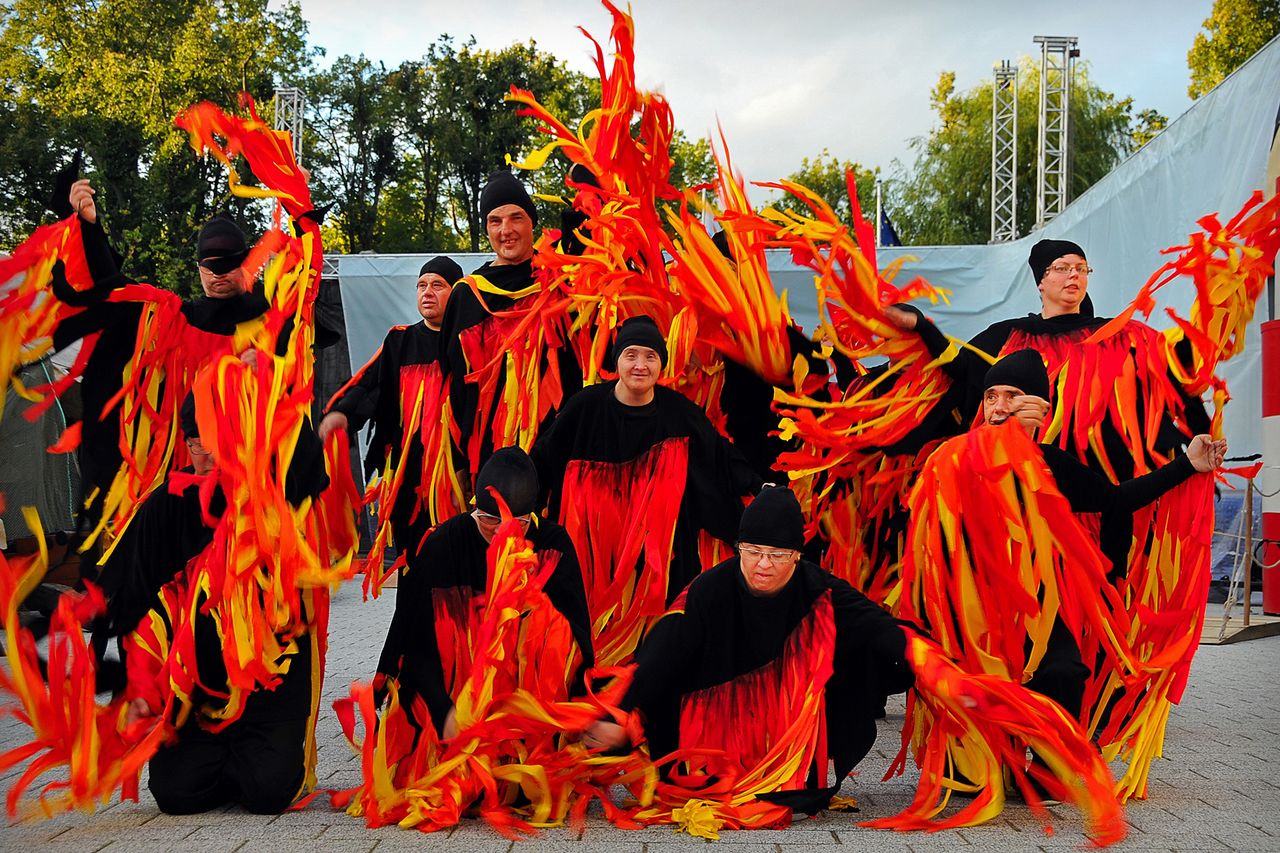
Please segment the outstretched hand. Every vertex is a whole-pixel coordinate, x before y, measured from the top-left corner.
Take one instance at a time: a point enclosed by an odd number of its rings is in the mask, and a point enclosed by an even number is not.
[[[617,723],[607,720],[597,720],[585,729],[582,738],[582,744],[589,749],[611,752],[625,746],[628,740],[626,729]]]
[[[904,331],[911,331],[916,328],[918,320],[918,315],[912,312],[891,305],[884,307],[883,311],[887,319],[897,328]]]
[[[84,221],[91,224],[96,222],[97,216],[94,198],[96,192],[92,187],[88,179],[81,179],[73,182],[69,196],[69,201],[72,207]]]
[[[1186,454],[1197,472],[1206,473],[1216,470],[1222,466],[1227,449],[1227,443],[1225,439],[1213,440],[1207,433],[1194,436],[1187,449]]]

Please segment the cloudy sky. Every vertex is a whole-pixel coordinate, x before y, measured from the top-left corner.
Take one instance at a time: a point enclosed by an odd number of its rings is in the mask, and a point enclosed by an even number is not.
[[[632,9],[636,29],[637,73],[641,86],[664,92],[674,108],[677,124],[693,137],[706,135],[721,122],[736,166],[751,180],[772,180],[796,170],[801,159],[827,148],[834,155],[893,173],[893,160],[911,162],[910,139],[926,134],[934,123],[928,96],[941,70],[955,70],[961,91],[990,77],[993,63],[1039,53],[1035,35],[1075,35],[1096,84],[1121,96],[1132,96],[1137,109],[1152,107],[1172,119],[1188,108],[1186,54],[1213,0],[1022,0],[1016,3],[993,0],[772,0],[636,0]],[[577,70],[592,73],[590,43],[575,29],[580,24],[606,44],[610,18],[595,0],[382,0],[367,5],[346,0],[300,0],[312,43],[326,48],[329,57],[361,53],[391,65],[419,56],[443,32],[461,40],[473,34],[480,46],[495,49],[530,38]]]

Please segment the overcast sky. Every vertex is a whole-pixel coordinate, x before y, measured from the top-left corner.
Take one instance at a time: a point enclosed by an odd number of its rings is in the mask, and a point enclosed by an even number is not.
[[[1034,35],[1075,35],[1097,86],[1134,99],[1135,109],[1154,108],[1173,120],[1188,107],[1186,55],[1212,4],[1212,0],[1025,0],[1021,2],[921,0],[772,0],[636,0],[632,9],[636,31],[637,76],[642,87],[663,92],[672,104],[678,126],[694,137],[706,135],[721,122],[736,166],[750,180],[774,180],[796,170],[802,158],[827,148],[834,155],[893,173],[892,160],[911,162],[910,139],[926,134],[934,123],[928,96],[942,70],[956,71],[958,89],[965,90],[990,77],[993,63],[1039,53]],[[474,34],[480,47],[496,49],[530,38],[574,68],[592,74],[590,44],[575,28],[582,25],[607,47],[610,17],[594,0],[377,0],[369,3],[329,0],[300,0],[312,43],[328,50],[326,62],[343,53],[363,54],[391,65],[417,57],[443,32],[462,40]]]

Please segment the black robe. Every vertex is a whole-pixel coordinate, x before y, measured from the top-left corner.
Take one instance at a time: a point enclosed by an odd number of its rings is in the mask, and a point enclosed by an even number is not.
[[[372,432],[364,462],[366,478],[384,465],[388,448],[392,451],[391,463],[396,466],[404,453],[405,478],[389,515],[397,543],[403,548],[419,543],[434,522],[425,504],[414,518],[423,465],[424,448],[419,436],[406,436],[403,422],[404,404],[401,393],[416,393],[414,382],[441,381],[432,375],[438,368],[441,334],[420,322],[406,326],[396,326],[389,330],[379,350],[331,400],[327,410],[340,412],[348,417],[348,433],[355,434],[367,424],[371,424]],[[435,412],[423,411],[423,418],[434,416]]]
[[[643,456],[668,449],[678,452],[684,471],[667,585],[668,603],[701,571],[698,544],[700,530],[731,544],[736,539],[744,498],[758,491],[762,480],[732,444],[714,429],[702,409],[675,390],[656,385],[653,401],[643,406],[626,406],[615,397],[616,380],[587,387],[571,398],[553,422],[542,431],[532,453],[552,518],[564,522],[562,502],[566,475],[574,464],[606,475],[610,493],[598,499],[622,512],[635,512],[631,502],[638,479],[647,474]],[[588,543],[578,541],[579,550],[585,553]],[[598,507],[579,507],[589,515]]]
[[[898,623],[886,612],[843,581],[804,559],[799,562],[792,578],[778,594],[768,598],[752,596],[741,573],[739,560],[736,556],[703,573],[691,583],[671,613],[656,626],[640,650],[635,678],[622,703],[623,710],[640,710],[652,757],[657,759],[679,746],[680,705],[692,694],[746,677],[780,658],[792,634],[824,595],[830,596],[836,632],[832,675],[825,686],[828,751],[836,766],[836,787],[872,747],[876,733],[875,719],[886,695],[906,691],[915,681],[905,657],[906,637]],[[826,767],[810,777],[806,790],[780,793],[768,798],[808,813],[825,808],[835,790],[817,780],[825,778]],[[750,719],[725,719],[724,726],[749,725]]]
[[[399,677],[401,705],[412,713],[416,696],[422,698],[437,733],[442,732],[445,719],[454,704],[446,685],[446,677],[436,630],[437,608],[456,613],[450,606],[456,599],[466,604],[486,592],[488,576],[488,546],[468,513],[443,522],[431,533],[398,586],[395,610],[377,670],[381,673]],[[584,672],[594,664],[590,625],[580,572],[573,544],[562,526],[542,520],[525,534],[537,554],[553,552],[559,559],[543,590],[554,607],[566,620],[583,659],[569,689],[580,691]],[[423,726],[427,720],[415,719],[416,725]]]
[[[120,426],[120,406],[106,407],[122,387],[124,369],[133,356],[143,306],[136,302],[106,302],[111,292],[134,281],[120,272],[120,256],[111,248],[100,222],[89,223],[80,219],[83,248],[93,286],[89,291],[77,293],[55,276],[54,293],[63,302],[85,308],[60,322],[53,336],[55,351],[94,334],[100,335],[86,365],[81,382],[83,413],[80,463],[83,495],[98,495],[85,514],[90,527],[100,516],[102,502],[124,459],[119,448]],[[181,311],[191,326],[206,332],[231,337],[238,324],[261,317],[270,306],[259,290],[223,299],[204,297],[182,302]]]
[[[499,319],[493,315],[509,310],[519,302],[515,298],[493,294],[483,294],[483,304],[464,279],[452,292],[441,325],[440,363],[447,382],[453,419],[457,432],[453,435],[455,462],[458,472],[468,472],[463,479],[471,489],[475,475],[495,449],[493,441],[493,411],[481,411],[480,387],[474,379],[468,381],[467,374],[485,365],[469,363],[464,351],[463,335],[471,330],[483,334],[496,330]],[[509,293],[518,292],[534,285],[532,259],[518,264],[498,265],[488,261],[472,274],[485,277],[491,284]],[[582,388],[583,371],[567,344],[555,353],[564,400]],[[505,382],[505,371],[499,369],[495,376],[494,400],[500,399]],[[545,426],[554,415],[554,407],[540,426]]]

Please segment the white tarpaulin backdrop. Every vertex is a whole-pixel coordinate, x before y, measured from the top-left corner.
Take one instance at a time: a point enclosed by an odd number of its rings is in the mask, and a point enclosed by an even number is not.
[[[1184,243],[1201,216],[1217,212],[1224,220],[1236,212],[1255,189],[1263,189],[1280,105],[1280,42],[1278,38],[1179,118],[1167,129],[1076,200],[1046,228],[1010,244],[880,249],[880,266],[903,254],[916,258],[903,269],[904,276],[918,275],[952,292],[951,305],[923,306],[947,334],[968,339],[997,320],[1039,310],[1039,300],[1026,261],[1031,244],[1045,236],[1072,240],[1084,248],[1093,269],[1089,289],[1098,316],[1111,316],[1125,308],[1151,273],[1165,261],[1159,250]],[[369,255],[338,257],[338,269],[353,371],[373,355],[390,325],[417,321],[414,286],[419,268],[429,255]],[[1233,397],[1225,424],[1232,456],[1261,451],[1261,348],[1259,322],[1266,319],[1265,294],[1249,330],[1245,352],[1221,370]],[[778,290],[786,290],[794,319],[811,330],[816,312],[811,277],[782,251],[772,251],[769,264]],[[1189,284],[1173,283],[1158,292],[1158,303],[1185,316],[1195,293]],[[478,267],[489,254],[452,255],[466,273]],[[1172,324],[1162,312],[1149,319],[1159,329]]]

